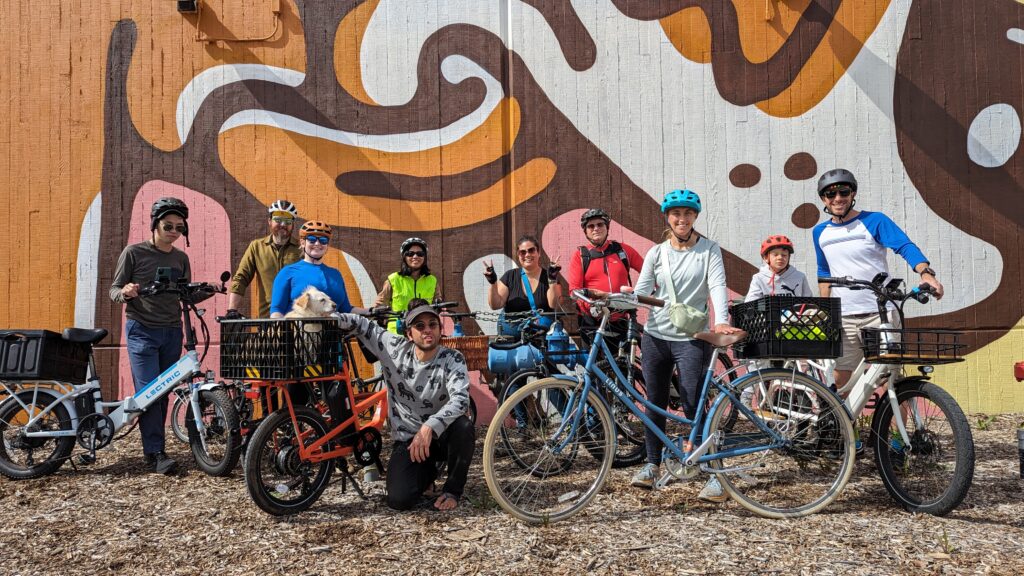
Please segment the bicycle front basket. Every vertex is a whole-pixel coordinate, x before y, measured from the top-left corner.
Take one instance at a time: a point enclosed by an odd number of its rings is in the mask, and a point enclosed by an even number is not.
[[[336,374],[344,361],[344,351],[342,334],[335,321],[329,318],[309,319],[293,319],[225,320],[221,322],[221,377],[233,379],[269,380],[314,378]]]
[[[966,345],[958,340],[963,333],[951,330],[906,328],[896,329],[865,328],[861,330],[863,348],[866,362],[881,364],[937,365],[963,361],[961,351]]]

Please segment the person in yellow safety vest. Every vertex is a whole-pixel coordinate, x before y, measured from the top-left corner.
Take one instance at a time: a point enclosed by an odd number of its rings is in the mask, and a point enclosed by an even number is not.
[[[421,298],[429,302],[435,301],[441,298],[441,290],[437,278],[431,274],[427,263],[428,257],[427,241],[413,236],[402,243],[400,250],[402,261],[400,270],[389,275],[376,298],[374,306],[389,306],[394,311],[406,311],[411,300],[415,298]],[[396,318],[388,321],[388,330],[397,334],[405,333]]]

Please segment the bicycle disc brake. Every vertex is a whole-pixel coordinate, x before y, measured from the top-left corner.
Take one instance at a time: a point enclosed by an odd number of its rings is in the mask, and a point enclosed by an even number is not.
[[[77,432],[77,442],[83,448],[91,451],[101,449],[107,446],[112,440],[114,433],[114,422],[106,415],[98,413],[93,413],[82,418],[79,424]]]
[[[363,466],[367,466],[378,462],[380,453],[382,448],[382,437],[379,431],[375,428],[368,428],[361,431],[356,441],[355,448],[353,456],[357,463]]]

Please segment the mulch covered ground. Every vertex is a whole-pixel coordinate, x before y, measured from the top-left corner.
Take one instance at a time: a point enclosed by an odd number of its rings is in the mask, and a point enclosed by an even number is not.
[[[67,465],[51,477],[21,483],[0,479],[0,574],[431,574],[750,574],[1024,574],[1024,483],[1019,478],[1015,429],[1024,418],[1020,416],[971,417],[977,448],[977,467],[973,487],[963,506],[946,518],[909,514],[893,506],[869,458],[861,460],[847,490],[824,513],[787,522],[761,519],[732,503],[713,505],[695,498],[702,483],[676,484],[653,495],[627,485],[633,470],[615,470],[603,492],[587,510],[564,523],[530,528],[506,516],[489,497],[478,461],[462,506],[454,512],[438,513],[426,508],[410,513],[393,513],[382,504],[383,483],[369,484],[367,501],[335,483],[312,509],[293,518],[279,519],[263,514],[250,500],[239,472],[229,478],[209,478],[192,466],[186,445],[172,444],[170,454],[186,465],[179,476],[167,477],[144,473],[137,433],[102,452],[98,464],[76,470]]]

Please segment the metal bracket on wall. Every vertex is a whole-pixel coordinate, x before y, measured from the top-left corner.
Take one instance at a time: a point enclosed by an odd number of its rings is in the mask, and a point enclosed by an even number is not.
[[[268,35],[260,37],[244,37],[240,38],[230,37],[216,37],[210,36],[202,32],[201,26],[204,2],[201,0],[197,0],[196,36],[195,39],[198,42],[211,43],[229,42],[233,43],[246,42],[262,42],[271,40],[277,35],[281,27],[281,7],[280,0],[270,0],[274,25],[272,30]]]

